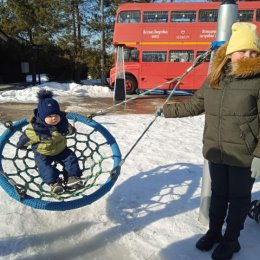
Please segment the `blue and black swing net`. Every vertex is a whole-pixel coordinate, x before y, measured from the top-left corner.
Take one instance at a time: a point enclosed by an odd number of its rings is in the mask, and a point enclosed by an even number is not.
[[[54,195],[48,185],[43,182],[37,171],[33,153],[30,149],[25,150],[17,149],[16,144],[22,132],[29,123],[26,118],[8,126],[4,133],[0,136],[0,185],[11,197],[24,204],[37,209],[61,211],[75,209],[92,203],[107,193],[112,187],[116,181],[120,172],[120,167],[121,155],[120,150],[114,138],[105,127],[93,120],[78,114],[68,112],[67,117],[77,130],[76,133],[68,138],[68,147],[74,151],[77,155],[82,173],[82,180],[84,184],[80,189],[72,190],[65,189],[65,192],[59,195]],[[56,164],[57,169],[60,170],[60,178],[64,180],[66,176],[61,165]]]

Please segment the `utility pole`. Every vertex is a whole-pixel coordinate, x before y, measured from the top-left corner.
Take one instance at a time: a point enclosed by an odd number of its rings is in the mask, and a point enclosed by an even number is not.
[[[104,72],[104,57],[105,52],[104,37],[104,0],[101,0],[100,13],[101,11],[101,57],[100,61],[101,69],[101,85],[104,86],[105,79]]]

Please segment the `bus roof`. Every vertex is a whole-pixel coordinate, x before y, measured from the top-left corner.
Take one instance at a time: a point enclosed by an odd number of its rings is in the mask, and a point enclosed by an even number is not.
[[[155,10],[159,11],[159,9],[170,10],[179,10],[177,9],[184,10],[198,10],[204,8],[208,9],[212,8],[216,8],[220,6],[222,4],[221,1],[219,2],[184,2],[164,3],[125,3],[121,4],[118,8],[117,13],[124,10],[144,10],[146,11],[151,10]],[[237,2],[237,3],[240,8],[244,8],[248,9],[253,8],[260,8],[260,1],[247,1],[245,2]]]
[[[178,3],[174,3],[125,3],[120,5],[117,11],[117,18],[122,11],[122,18],[124,13],[128,15],[127,11],[140,11],[137,22],[115,22],[113,41],[114,45],[125,45],[129,47],[134,47],[142,45],[150,46],[169,45],[208,45],[215,40],[217,25],[217,11],[222,2],[206,2]],[[260,20],[256,21],[256,14],[255,10],[257,10],[257,17],[260,17],[260,1],[251,1],[249,2],[237,2],[239,11],[247,18],[247,17],[250,12],[250,16],[255,23],[260,25]],[[171,21],[171,11],[179,11],[197,13],[193,18],[192,23],[190,20],[178,22]],[[152,22],[148,21],[142,22],[144,16],[146,11],[155,13],[154,17],[156,17],[156,12],[166,13],[167,11],[166,18],[163,16],[163,22]],[[202,19],[208,15],[208,16],[211,21]],[[214,19],[211,19],[210,15],[214,15]],[[130,20],[127,16],[126,21]],[[207,9],[211,11],[203,11]],[[202,13],[201,18],[199,13]]]

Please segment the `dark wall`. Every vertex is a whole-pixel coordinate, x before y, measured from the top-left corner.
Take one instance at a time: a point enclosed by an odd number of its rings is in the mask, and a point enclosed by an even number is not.
[[[57,47],[51,45],[47,46],[43,46],[40,50],[36,52],[31,46],[9,39],[8,42],[0,41],[0,83],[6,83],[25,82],[26,74],[22,74],[21,63],[24,62],[28,62],[30,70],[28,74],[38,73],[43,74],[47,74],[52,81],[64,82],[65,81],[72,81],[76,78],[83,79],[87,77],[87,68],[86,64],[79,64],[78,63],[76,67],[71,60],[63,57],[65,56],[62,50]],[[75,67],[77,70],[76,72]]]
[[[6,42],[0,41],[0,83],[21,82],[25,80],[25,76],[21,72],[21,60],[19,55],[16,55],[16,51],[18,47],[17,45],[12,42]]]

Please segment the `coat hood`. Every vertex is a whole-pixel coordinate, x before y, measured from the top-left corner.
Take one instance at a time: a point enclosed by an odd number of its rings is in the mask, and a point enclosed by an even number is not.
[[[258,58],[251,58],[241,59],[233,64],[230,62],[231,65],[229,75],[232,76],[239,78],[248,78],[253,77],[257,75],[260,75],[260,56],[256,57]],[[228,43],[227,43],[223,45],[217,50],[217,51],[214,57],[212,65],[212,70],[213,70],[219,66],[226,55],[226,51]]]

